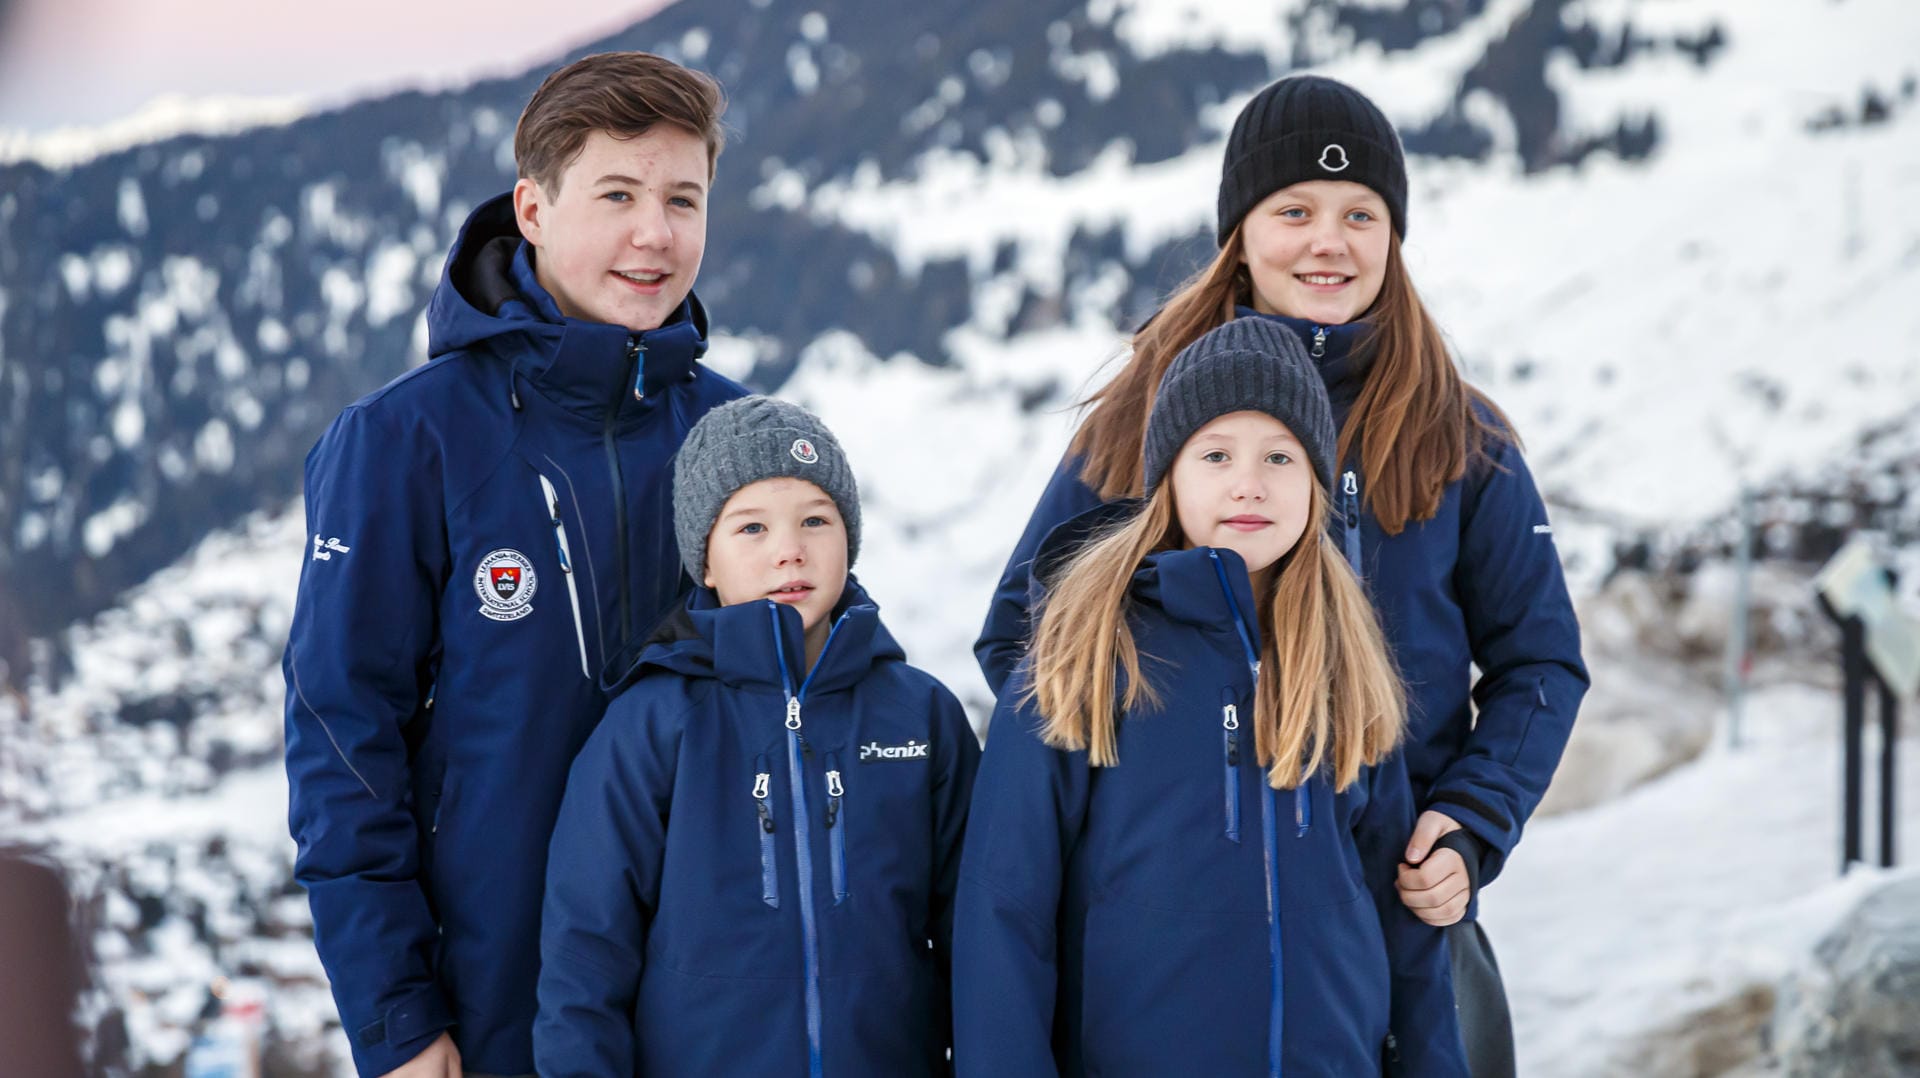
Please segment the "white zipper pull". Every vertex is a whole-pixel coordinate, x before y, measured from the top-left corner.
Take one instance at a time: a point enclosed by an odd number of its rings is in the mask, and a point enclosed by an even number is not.
[[[1357,494],[1357,478],[1355,472],[1350,470],[1344,473],[1343,480],[1343,492],[1348,495],[1352,495]]]
[[[1325,327],[1316,327],[1311,355],[1315,357],[1321,357],[1325,355],[1325,344],[1327,333]]]
[[[756,773],[752,796],[757,800],[764,800],[769,796],[770,778],[770,773],[766,772]]]
[[[785,725],[788,730],[795,731],[801,729],[801,705],[798,697],[788,697]]]
[[[1224,705],[1223,724],[1225,729],[1230,731],[1239,729],[1236,705],[1232,704]]]
[[[829,770],[827,774],[827,789],[830,797],[842,797],[844,793],[841,777],[841,773],[837,770]]]

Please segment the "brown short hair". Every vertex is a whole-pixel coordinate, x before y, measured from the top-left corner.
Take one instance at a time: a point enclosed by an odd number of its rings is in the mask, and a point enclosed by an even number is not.
[[[654,54],[636,51],[592,54],[552,72],[534,93],[521,116],[515,132],[514,148],[518,177],[534,179],[545,190],[556,193],[560,177],[594,131],[604,131],[618,138],[635,138],[660,122],[670,124],[703,138],[708,150],[710,180],[725,138],[719,119],[727,106],[722,90],[714,78]]]

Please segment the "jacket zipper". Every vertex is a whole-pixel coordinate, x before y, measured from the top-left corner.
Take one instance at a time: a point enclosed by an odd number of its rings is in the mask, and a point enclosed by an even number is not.
[[[771,908],[777,909],[779,905],[775,836],[776,828],[769,800],[771,771],[768,759],[764,754],[755,758],[756,773],[752,793],[756,803],[760,843],[763,902]]]
[[[1358,485],[1357,474],[1349,469],[1343,476],[1343,514],[1345,522],[1345,555],[1356,577],[1365,578],[1362,567]]]
[[[1315,327],[1313,345],[1311,351],[1312,357],[1319,358],[1324,356],[1327,334],[1327,329],[1322,326]]]
[[[1237,844],[1240,840],[1239,728],[1236,704],[1229,702],[1223,705],[1223,742],[1225,801],[1225,837]],[[1225,689],[1223,695],[1231,695],[1232,689]]]
[[[841,904],[848,895],[846,871],[845,837],[846,825],[840,818],[844,795],[844,785],[836,754],[826,756],[826,787],[828,800],[825,821],[829,836],[831,861],[831,875],[835,906]]]
[[[1279,1078],[1281,1071],[1284,984],[1282,958],[1281,920],[1278,903],[1277,801],[1271,783],[1262,781],[1261,788],[1263,854],[1270,960],[1269,1076]],[[1209,552],[1251,672],[1256,695],[1258,690],[1260,662],[1252,638],[1234,595],[1226,572],[1217,552]],[[1299,805],[1299,792],[1296,788],[1296,810]]]
[[[787,754],[794,815],[794,835],[806,981],[806,1008],[809,1049],[809,1078],[823,1078],[821,993],[820,988],[818,930],[813,899],[813,876],[802,751],[802,703],[807,690],[847,615],[843,614],[834,624],[818,658],[797,691],[793,687],[790,669],[781,648],[779,605],[769,599],[768,606],[786,702]]]
[[[628,524],[623,472],[615,434],[621,405],[625,396],[624,390],[616,390],[603,423],[602,439],[608,465],[614,507],[614,524],[622,652],[633,641],[634,629],[630,582],[630,554],[627,537]],[[629,337],[625,357],[637,367],[644,347],[637,337]]]
[[[591,680],[577,585],[573,572],[569,543],[563,521],[559,511],[556,489],[546,476],[538,475],[549,515],[556,535],[560,565],[568,590],[583,676]]]

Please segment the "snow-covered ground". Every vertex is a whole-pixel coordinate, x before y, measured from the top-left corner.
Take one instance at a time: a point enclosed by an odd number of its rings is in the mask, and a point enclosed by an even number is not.
[[[1888,877],[1878,869],[1858,867],[1840,879],[1841,820],[1840,703],[1836,690],[1786,682],[1764,688],[1749,699],[1740,749],[1729,749],[1724,731],[1700,758],[1597,808],[1534,821],[1508,869],[1482,896],[1482,921],[1498,952],[1515,1017],[1521,1074],[1563,1077],[1720,1073],[1698,1062],[1727,1042],[1747,1046],[1753,1061],[1737,1073],[1775,1073],[1759,1053],[1776,983],[1804,963],[1813,946],[1868,889]],[[1897,865],[1913,873],[1920,848],[1920,737],[1901,742]],[[1877,739],[1869,735],[1866,852],[1877,862]]]

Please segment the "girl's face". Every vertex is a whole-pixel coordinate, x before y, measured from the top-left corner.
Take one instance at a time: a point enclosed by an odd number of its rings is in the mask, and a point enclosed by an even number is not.
[[[1314,180],[1280,189],[1257,204],[1242,222],[1243,260],[1251,276],[1253,307],[1260,312],[1307,320],[1322,325],[1347,324],[1371,308],[1383,284],[1392,227],[1384,200],[1369,187],[1355,182]]]
[[[724,505],[708,538],[705,585],[715,590],[722,606],[768,598],[798,608],[807,631],[823,624],[843,593],[848,571],[848,537],[838,508],[822,489],[804,480],[783,477],[756,481],[737,490]]]
[[[1238,552],[1256,580],[1295,546],[1308,524],[1314,475],[1303,447],[1283,423],[1264,412],[1242,411],[1219,416],[1198,430],[1181,449],[1169,473],[1176,516],[1189,548],[1207,546]]]

